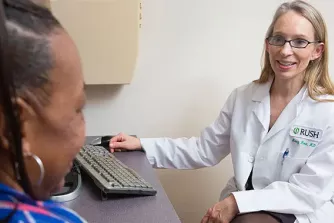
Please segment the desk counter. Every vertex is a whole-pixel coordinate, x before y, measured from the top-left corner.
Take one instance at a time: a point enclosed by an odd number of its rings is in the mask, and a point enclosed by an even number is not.
[[[148,161],[144,152],[136,151],[132,152],[118,152],[114,155],[127,166],[133,169],[147,181],[157,190],[157,194],[154,196],[142,196],[138,197],[130,196],[112,196],[109,200],[103,201],[101,200],[99,191],[92,181],[87,175],[83,174],[83,184],[79,196],[75,199],[71,201],[65,202],[65,205],[74,210],[83,217],[90,223],[109,223],[107,222],[119,223],[180,223],[180,220],[177,215],[154,171]]]

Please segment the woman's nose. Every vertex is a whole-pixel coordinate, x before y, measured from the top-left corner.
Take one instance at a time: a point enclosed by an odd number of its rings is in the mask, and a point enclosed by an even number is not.
[[[286,42],[282,47],[280,52],[282,56],[288,56],[293,54],[293,50],[289,42]]]

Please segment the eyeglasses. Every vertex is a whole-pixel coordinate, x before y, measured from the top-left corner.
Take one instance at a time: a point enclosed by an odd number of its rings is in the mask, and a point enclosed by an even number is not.
[[[279,46],[284,46],[287,41],[289,43],[291,47],[298,48],[306,48],[309,44],[314,43],[320,43],[323,41],[315,41],[311,42],[304,39],[299,38],[291,40],[286,40],[284,37],[280,36],[270,36],[272,37],[268,37],[267,40],[270,45]]]

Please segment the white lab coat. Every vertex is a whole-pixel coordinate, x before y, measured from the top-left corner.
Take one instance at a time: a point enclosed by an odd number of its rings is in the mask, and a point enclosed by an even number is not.
[[[171,139],[167,138],[142,138],[141,143],[151,164],[157,168],[167,168],[190,169],[216,165],[231,152],[232,159],[235,175],[228,183],[221,195],[221,200],[233,192],[241,213],[255,212],[261,210],[295,214],[298,223],[334,223],[334,102],[318,102],[310,99],[305,85],[283,111],[270,131],[268,132],[270,117],[270,100],[269,91],[272,81],[264,84],[251,83],[236,89],[232,92],[216,120],[208,127],[204,129],[199,137]],[[252,179],[254,190],[245,192],[245,185],[253,167],[253,174]],[[333,96],[322,96],[322,98],[334,98]]]

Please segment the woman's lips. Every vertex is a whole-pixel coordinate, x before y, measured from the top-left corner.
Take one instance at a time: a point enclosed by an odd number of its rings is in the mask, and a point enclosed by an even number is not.
[[[295,66],[297,64],[294,62],[289,62],[281,61],[277,61],[277,63],[280,69],[283,70],[289,70]]]

